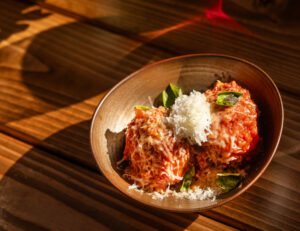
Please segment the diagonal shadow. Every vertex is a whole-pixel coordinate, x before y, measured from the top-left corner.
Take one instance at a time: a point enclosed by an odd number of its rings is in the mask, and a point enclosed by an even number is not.
[[[39,33],[33,37],[21,39],[0,49],[0,78],[1,84],[6,90],[0,92],[3,96],[2,100],[7,101],[7,91],[19,101],[24,99],[15,92],[21,90],[27,97],[32,95],[39,106],[36,110],[26,102],[19,105],[14,105],[13,115],[0,115],[1,123],[8,123],[65,107],[92,97],[110,88],[126,76],[150,62],[170,57],[172,55],[154,49],[146,44],[141,49],[135,50],[135,43],[126,39],[81,22],[77,22],[55,27]],[[30,21],[31,25],[53,14],[42,14],[38,9],[26,14],[22,12],[33,5],[13,0],[3,0],[0,6],[0,28],[4,28],[0,32],[1,38],[5,45],[5,40],[16,34],[25,30],[28,26],[24,20]],[[6,20],[7,8],[10,3],[15,3],[14,8],[9,10],[13,16]],[[167,27],[170,22],[162,23],[161,27]],[[6,102],[9,108],[13,106]],[[126,45],[120,45],[124,41]],[[15,104],[14,100],[9,103]]]
[[[194,213],[182,214],[167,212],[145,206],[131,199],[124,195],[115,188],[103,177],[96,172],[85,169],[81,167],[69,156],[63,158],[59,158],[54,155],[35,147],[24,153],[20,159],[16,161],[3,177],[0,182],[0,225],[4,228],[14,226],[24,230],[57,230],[57,226],[61,230],[139,230],[144,227],[152,228],[162,230],[183,230],[197,219],[198,215]],[[90,121],[87,121],[74,125],[51,136],[44,141],[47,143],[83,129],[88,131]],[[89,151],[88,137],[86,133],[86,138],[82,142],[82,146]]]

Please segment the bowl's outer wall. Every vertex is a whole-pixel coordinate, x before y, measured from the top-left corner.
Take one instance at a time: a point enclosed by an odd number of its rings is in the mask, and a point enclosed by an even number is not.
[[[277,147],[281,135],[283,119],[283,111],[282,102],[278,91],[274,84],[265,73],[248,62],[228,56],[216,55],[195,55],[182,57],[160,62],[136,72],[121,82],[114,88],[108,94],[101,102],[94,116],[91,131],[91,141],[92,149],[98,164],[102,172],[111,182],[115,186],[124,193],[133,198],[148,205],[175,211],[199,211],[208,209],[222,204],[238,195],[249,187],[261,174],[270,161]],[[120,141],[120,135],[122,131],[134,116],[134,106],[139,105],[151,106],[149,98],[154,99],[170,82],[182,88],[186,94],[193,89],[203,91],[211,87],[216,80],[228,81],[228,79],[234,80],[243,87],[247,88],[250,92],[252,97],[257,104],[261,113],[261,121],[260,131],[263,141],[263,151],[260,158],[253,166],[242,187],[236,189],[213,201],[209,200],[201,201],[197,201],[168,197],[161,200],[156,200],[146,194],[141,194],[133,190],[128,189],[129,184],[122,178],[115,169],[115,163],[122,155],[122,141]]]

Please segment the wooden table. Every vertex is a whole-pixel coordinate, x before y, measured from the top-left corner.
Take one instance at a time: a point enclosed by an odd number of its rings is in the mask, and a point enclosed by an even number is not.
[[[254,12],[234,0],[222,2],[193,0],[185,1],[176,0],[154,1],[132,0],[128,1],[116,0],[42,0],[32,1],[0,0],[0,180],[0,230],[159,230],[300,230],[300,117],[300,84],[299,77],[300,55],[300,39],[299,2],[293,1],[282,15]],[[183,54],[204,52],[228,54],[246,59],[260,66],[274,79],[282,94],[285,110],[285,124],[281,142],[274,159],[262,177],[246,192],[234,200],[218,208],[202,213],[181,214],[162,211],[144,206],[124,196],[105,179],[98,170],[89,146],[89,126],[93,112],[100,100],[111,87],[132,72],[149,63]]]

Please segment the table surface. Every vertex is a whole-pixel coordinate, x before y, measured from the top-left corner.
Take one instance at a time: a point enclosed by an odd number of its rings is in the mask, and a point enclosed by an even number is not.
[[[32,1],[0,0],[0,230],[189,230],[300,230],[300,141],[300,84],[299,77],[300,55],[300,37],[299,2],[292,1],[286,6],[256,7],[248,1],[207,1],[193,0],[185,1],[175,0],[155,1],[133,0],[128,1],[116,0],[42,0]],[[110,184],[99,172],[89,146],[89,128],[92,115],[98,103],[110,88],[129,74],[147,64],[167,58],[184,54],[205,52],[226,54],[246,59],[258,65],[272,77],[282,94],[285,112],[285,124],[279,148],[273,160],[261,178],[248,190],[237,198],[220,207],[205,212],[184,214],[167,212],[144,206],[126,197]]]

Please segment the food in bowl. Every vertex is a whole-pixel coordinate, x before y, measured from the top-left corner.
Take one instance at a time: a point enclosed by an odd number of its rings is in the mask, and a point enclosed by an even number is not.
[[[124,171],[122,176],[133,184],[129,188],[145,193],[153,194],[153,198],[161,198],[171,195],[184,198],[201,200],[206,199],[214,199],[217,195],[231,190],[239,185],[243,178],[247,176],[247,171],[258,152],[260,140],[258,132],[258,123],[259,109],[252,99],[248,90],[241,87],[234,81],[227,83],[217,81],[212,88],[204,92],[193,91],[188,95],[182,94],[182,90],[171,84],[157,97],[152,108],[141,106],[135,106],[135,116],[127,126],[125,135],[126,141],[122,160],[119,161],[119,165]]]

